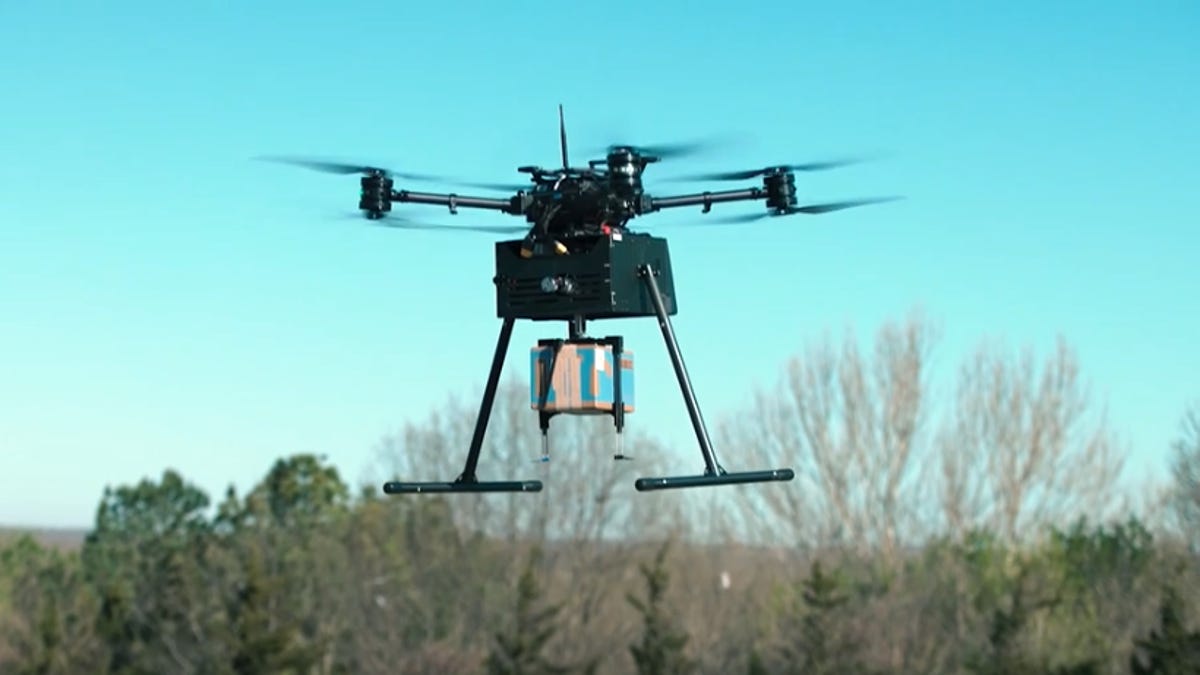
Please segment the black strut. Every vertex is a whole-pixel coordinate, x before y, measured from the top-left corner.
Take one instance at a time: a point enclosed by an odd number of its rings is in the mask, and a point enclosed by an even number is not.
[[[462,474],[452,482],[389,482],[384,484],[383,491],[389,494],[435,492],[537,492],[542,490],[542,482],[538,480],[516,481],[481,482],[477,479],[476,470],[486,430],[494,404],[495,397],[515,322],[515,318],[505,318],[502,324],[468,454]]]
[[[727,472],[718,462],[698,405],[656,278],[656,271],[648,264],[640,264],[638,268],[638,274],[647,287],[692,423],[705,463],[704,475],[668,477],[640,478],[635,481],[635,487],[638,491],[774,481],[791,481],[794,477],[793,469],[785,469],[732,473]]]

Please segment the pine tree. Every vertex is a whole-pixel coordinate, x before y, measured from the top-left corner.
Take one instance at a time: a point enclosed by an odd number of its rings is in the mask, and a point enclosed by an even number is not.
[[[646,583],[647,598],[643,600],[627,594],[627,601],[643,615],[644,629],[640,645],[631,645],[630,650],[639,673],[643,675],[660,675],[689,673],[694,671],[696,666],[683,652],[690,636],[676,628],[667,611],[664,600],[669,581],[669,575],[665,565],[665,559],[670,543],[661,546],[652,566],[639,565],[641,573]]]
[[[541,653],[556,631],[554,624],[561,607],[556,605],[541,607],[542,591],[537,582],[536,565],[540,556],[536,549],[519,578],[514,621],[510,630],[496,634],[496,646],[487,658],[485,664],[487,672],[492,675],[550,675],[570,672],[568,668],[549,662]]]
[[[819,561],[814,561],[810,568],[810,576],[804,581],[802,597],[808,610],[803,618],[801,626],[801,641],[803,646],[802,665],[801,671],[807,673],[832,673],[841,671],[836,647],[834,637],[831,633],[830,614],[847,602],[847,598],[838,592],[839,583],[836,577],[825,572]]]

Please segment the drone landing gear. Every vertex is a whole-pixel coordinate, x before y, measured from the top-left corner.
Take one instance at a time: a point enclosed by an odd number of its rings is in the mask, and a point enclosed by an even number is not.
[[[402,494],[436,492],[440,493],[483,492],[540,492],[544,486],[540,480],[512,481],[479,481],[476,476],[476,469],[486,429],[494,403],[495,396],[515,322],[514,318],[505,318],[502,324],[488,380],[486,384],[470,447],[463,471],[453,482],[386,482],[382,490],[388,494]]]
[[[638,274],[647,287],[686,404],[705,464],[705,470],[702,475],[663,477],[645,477],[635,480],[635,488],[640,491],[777,481],[791,481],[794,477],[794,472],[791,468],[758,471],[729,473],[719,464],[703,419],[666,309],[656,279],[656,271],[648,264],[638,265]]]
[[[729,473],[719,464],[697,402],[656,278],[657,273],[648,263],[637,266],[637,273],[648,291],[686,404],[705,464],[704,473],[700,475],[638,478],[633,485],[640,491],[793,480],[795,474],[791,468]],[[503,321],[470,447],[462,473],[453,482],[386,482],[382,489],[386,494],[486,492],[540,492],[544,486],[540,480],[510,481],[478,481],[476,469],[516,318],[507,317]],[[617,431],[617,448],[613,459],[622,460],[632,459],[623,453],[622,441],[626,404],[622,394],[622,372],[623,338],[618,336],[599,339],[584,337],[582,317],[577,317],[570,325],[569,340],[541,340],[538,346],[551,348],[548,366],[542,369],[538,407],[542,439],[542,462],[549,459],[548,431],[550,418],[562,411],[546,411],[547,398],[558,353],[564,343],[606,345],[611,348],[613,360],[612,402],[611,411]]]

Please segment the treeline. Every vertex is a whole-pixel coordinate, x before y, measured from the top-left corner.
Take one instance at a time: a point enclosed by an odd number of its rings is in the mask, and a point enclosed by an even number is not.
[[[379,479],[355,489],[331,465],[309,454],[281,458],[246,495],[232,489],[214,499],[173,470],[105,490],[82,548],[62,551],[22,537],[0,548],[0,672],[7,673],[1045,673],[1200,673],[1200,407],[1185,416],[1172,462],[1173,485],[1146,488],[1134,502],[1116,500],[1123,452],[1087,395],[1071,350],[1063,344],[1041,360],[987,345],[961,367],[953,396],[938,395],[929,366],[936,330],[915,316],[881,328],[869,358],[853,343],[818,343],[788,364],[779,383],[718,427],[718,448],[757,448],[757,454],[721,453],[729,469],[779,464],[797,467],[795,483],[642,494],[632,490],[633,477],[677,472],[694,461],[691,447],[675,453],[644,433],[626,440],[633,462],[612,462],[611,423],[603,418],[555,419],[551,462],[534,463],[541,447],[523,382],[508,383],[498,400],[480,472],[492,478],[543,474],[547,490],[539,494],[385,497],[377,487],[385,478],[442,479],[458,473],[478,403],[471,397],[452,399],[429,419],[385,438],[379,449],[386,466]]]

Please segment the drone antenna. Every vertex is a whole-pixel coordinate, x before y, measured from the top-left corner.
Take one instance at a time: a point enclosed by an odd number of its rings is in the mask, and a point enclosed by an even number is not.
[[[569,169],[567,146],[567,141],[563,111],[563,107],[561,103],[559,105],[560,131],[561,152],[564,172]]]

